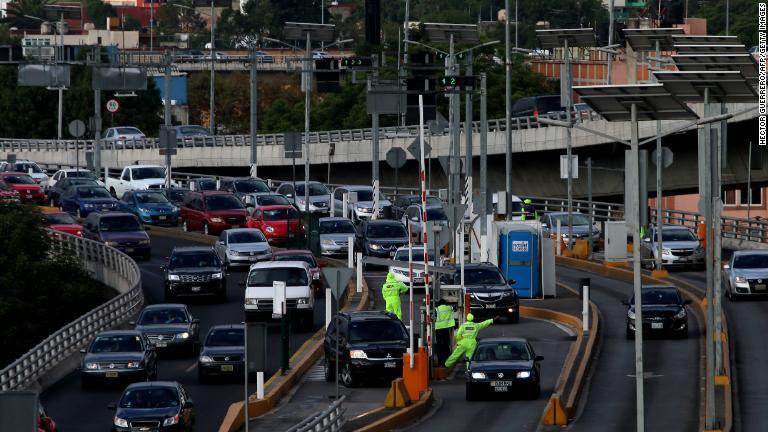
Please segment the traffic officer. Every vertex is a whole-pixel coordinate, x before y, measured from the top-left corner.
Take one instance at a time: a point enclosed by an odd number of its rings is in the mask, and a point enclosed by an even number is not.
[[[447,360],[445,366],[449,368],[453,366],[463,355],[466,355],[467,359],[471,359],[477,344],[477,335],[479,331],[489,326],[493,323],[494,319],[489,319],[479,323],[474,323],[474,316],[470,312],[467,316],[467,321],[459,327],[457,334],[457,345],[455,349]]]
[[[535,207],[532,203],[532,201],[530,198],[526,198],[523,202],[524,204],[522,214],[522,219],[524,222],[528,216],[534,220],[538,219],[538,215],[536,211]]]
[[[382,295],[386,305],[386,311],[393,313],[402,321],[402,317],[400,295],[406,293],[408,290],[408,286],[400,282],[397,282],[393,273],[390,271],[387,275],[386,281],[382,288]]]
[[[436,338],[435,342],[436,354],[438,359],[438,363],[442,363],[447,358],[450,353],[451,341],[451,333],[455,326],[455,321],[453,316],[454,310],[451,306],[446,303],[444,299],[439,299],[435,312],[436,316],[434,326],[436,333]]]

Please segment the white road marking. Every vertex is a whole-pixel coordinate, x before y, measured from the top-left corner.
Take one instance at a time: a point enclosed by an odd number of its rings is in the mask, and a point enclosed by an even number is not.
[[[188,373],[195,369],[197,366],[197,362],[193,362],[190,366],[185,369],[185,373]]]

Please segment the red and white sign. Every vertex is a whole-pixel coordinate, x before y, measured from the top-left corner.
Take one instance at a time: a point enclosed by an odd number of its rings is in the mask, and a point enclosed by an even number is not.
[[[108,112],[113,113],[114,113],[118,111],[120,106],[118,101],[115,99],[111,99],[106,102],[106,108]]]

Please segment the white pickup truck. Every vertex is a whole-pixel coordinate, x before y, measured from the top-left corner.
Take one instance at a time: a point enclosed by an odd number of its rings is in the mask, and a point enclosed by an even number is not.
[[[291,320],[297,320],[302,329],[307,331],[313,329],[314,319],[314,295],[310,266],[305,261],[282,261],[278,262],[262,262],[252,265],[245,283],[245,315],[247,321],[270,321],[272,317],[275,292],[272,281],[283,281],[286,285],[286,307]]]
[[[165,168],[161,166],[151,165],[133,165],[126,166],[117,178],[107,176],[105,179],[105,186],[111,194],[119,199],[125,192],[133,190],[156,189],[165,187]],[[177,186],[173,181],[171,186]]]

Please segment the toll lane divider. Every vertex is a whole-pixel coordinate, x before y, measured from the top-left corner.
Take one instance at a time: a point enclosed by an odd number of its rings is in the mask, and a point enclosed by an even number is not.
[[[731,432],[733,421],[733,401],[730,358],[730,353],[728,349],[723,349],[723,365],[724,375],[715,376],[716,395],[715,408],[715,418],[722,427],[721,432]],[[582,271],[596,274],[609,278],[629,283],[633,283],[633,272],[626,267],[609,265],[580,259],[556,256],[556,264]],[[699,289],[691,284],[676,278],[661,279],[642,275],[642,284],[658,284],[667,285],[672,279],[684,298],[691,300],[699,315],[703,334],[706,334],[706,298],[702,299],[694,293]],[[725,314],[722,315],[722,335],[716,335],[726,342],[729,341],[728,330]],[[700,367],[703,382],[708,378],[705,367]],[[705,401],[705,387],[700,388],[700,400]],[[700,418],[705,418],[706,403],[703,403]],[[700,347],[702,353],[702,364],[705,364],[704,357],[707,353]]]
[[[257,399],[255,393],[249,396],[249,417],[253,418],[264,414],[276,406],[280,399],[287,394],[295,384],[299,382],[303,375],[308,372],[322,355],[325,329],[321,328],[303,344],[291,357],[289,361],[291,368],[285,376],[280,369],[265,382],[264,399]],[[215,244],[216,238],[198,233],[186,232],[171,228],[152,227],[150,231],[154,234],[165,237],[211,245]],[[236,402],[230,406],[219,428],[219,432],[234,432],[240,429],[244,424],[244,402]],[[347,296],[344,300],[343,311],[352,308],[359,311],[368,309],[370,301],[370,294],[365,279],[363,279],[362,294],[356,306],[349,304],[356,293],[356,280],[351,280],[347,286]],[[318,261],[325,261],[328,265],[341,267],[346,266],[346,262],[330,258],[318,257]]]

